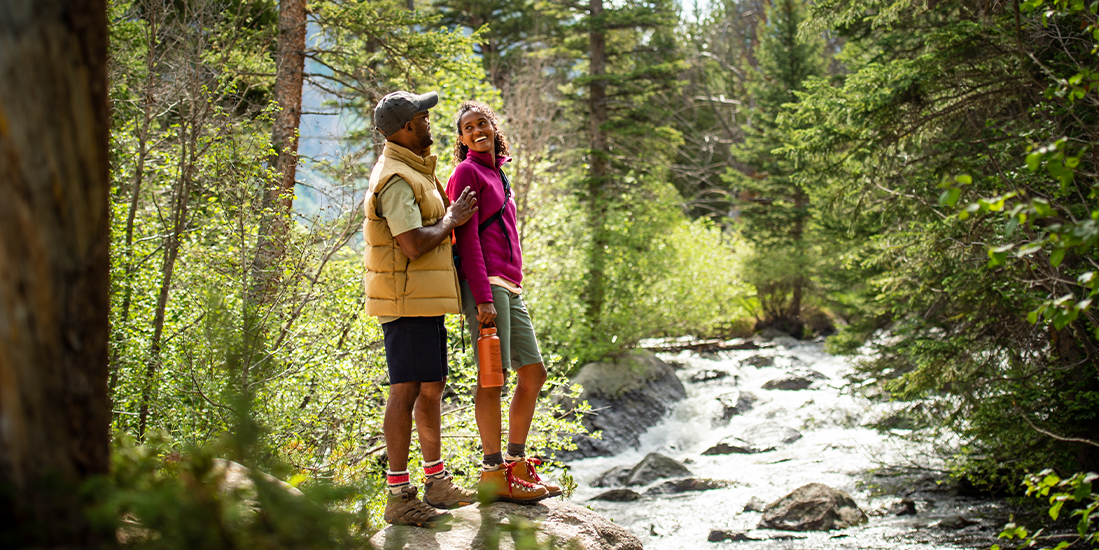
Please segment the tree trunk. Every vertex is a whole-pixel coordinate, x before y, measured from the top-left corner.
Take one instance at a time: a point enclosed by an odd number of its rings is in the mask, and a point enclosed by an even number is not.
[[[799,256],[803,253],[804,225],[807,215],[808,197],[799,190],[795,190],[794,203],[796,216],[791,233],[791,241]],[[792,280],[792,298],[789,306],[788,315],[791,320],[800,320],[803,302],[803,292],[808,280],[803,273],[797,272]],[[792,334],[800,339],[801,334]]]
[[[607,176],[607,141],[603,126],[607,121],[605,69],[606,65],[605,38],[602,17],[603,11],[602,0],[591,0],[589,18],[591,26],[590,35],[590,67],[591,79],[589,99],[590,117],[589,137],[590,141],[590,165],[588,181],[588,220],[592,241],[589,257],[587,288],[585,294],[587,320],[594,332],[598,332],[605,293],[605,249],[608,243],[604,228],[606,213],[606,199],[603,192]]]
[[[279,11],[275,95],[280,110],[276,118],[272,134],[273,153],[267,163],[278,172],[277,180],[267,186],[263,203],[265,215],[259,234],[259,244],[253,266],[252,303],[264,303],[270,299],[279,281],[277,264],[284,257],[291,220],[292,202],[298,159],[298,132],[300,123],[307,24],[306,19],[306,0],[280,0]]]
[[[85,519],[78,492],[82,479],[107,472],[109,461],[109,410],[107,405],[109,240],[108,116],[106,75],[107,37],[106,0],[9,0],[0,11],[0,194],[0,384],[0,532],[14,535],[16,545],[82,547],[95,546],[96,538]]]

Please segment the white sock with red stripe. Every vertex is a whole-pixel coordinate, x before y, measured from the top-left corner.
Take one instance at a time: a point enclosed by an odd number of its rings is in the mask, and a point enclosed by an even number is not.
[[[438,460],[424,463],[423,470],[424,470],[425,478],[429,478],[441,480],[448,476],[443,458]]]
[[[394,495],[400,494],[403,489],[411,485],[410,480],[410,476],[409,471],[405,470],[400,472],[387,471],[387,484],[389,492]]]

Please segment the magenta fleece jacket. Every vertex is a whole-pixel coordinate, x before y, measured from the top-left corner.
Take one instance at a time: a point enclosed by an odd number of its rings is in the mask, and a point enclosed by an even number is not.
[[[504,205],[505,195],[498,169],[511,157],[496,157],[496,167],[491,166],[491,155],[470,150],[466,159],[457,165],[448,182],[447,193],[453,202],[467,186],[476,192],[478,210],[470,220],[456,229],[456,243],[460,260],[459,279],[468,281],[473,297],[478,304],[493,302],[488,276],[500,276],[521,286],[522,280],[522,255],[517,230],[517,210],[514,199],[510,199],[502,216],[508,237],[498,222],[494,222],[482,232],[477,231],[481,223],[491,217]]]

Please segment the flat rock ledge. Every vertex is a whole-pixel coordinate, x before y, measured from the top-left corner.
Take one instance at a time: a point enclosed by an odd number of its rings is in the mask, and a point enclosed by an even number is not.
[[[437,529],[403,526],[389,526],[374,535],[370,541],[374,548],[381,550],[474,550],[493,547],[489,542],[491,538],[498,537],[500,550],[515,550],[517,541],[528,535],[508,530],[526,523],[539,526],[537,538],[540,545],[555,540],[553,548],[592,550],[643,550],[641,541],[626,529],[585,508],[554,498],[531,505],[501,503],[468,506],[450,511],[454,518],[444,527]]]

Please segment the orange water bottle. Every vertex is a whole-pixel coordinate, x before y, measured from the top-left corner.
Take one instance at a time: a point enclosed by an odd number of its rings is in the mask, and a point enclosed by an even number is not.
[[[479,369],[479,382],[481,387],[501,387],[504,383],[503,367],[501,353],[500,340],[494,323],[487,323],[481,325],[477,346]]]

